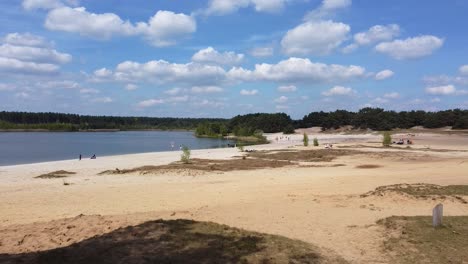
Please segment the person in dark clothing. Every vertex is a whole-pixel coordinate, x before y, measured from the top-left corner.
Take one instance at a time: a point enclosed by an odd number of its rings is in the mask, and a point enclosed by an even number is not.
[[[79,160],[81,161],[82,157],[81,153],[79,156]]]

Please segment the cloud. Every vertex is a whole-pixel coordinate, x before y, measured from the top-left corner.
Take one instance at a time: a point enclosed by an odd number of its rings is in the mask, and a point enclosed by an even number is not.
[[[96,89],[90,88],[83,88],[82,90],[81,88],[79,92],[82,94],[96,94],[100,93],[100,91]]]
[[[352,5],[352,0],[323,0],[320,6],[317,8],[309,12],[304,18],[304,20],[308,21],[309,20],[319,20],[329,16],[333,14],[340,9],[343,9],[348,7]]]
[[[291,0],[211,0],[209,3],[208,8],[202,12],[206,15],[224,15],[236,12],[237,11],[242,8],[246,8],[250,6],[253,6],[257,12],[277,13],[283,9],[286,3]]]
[[[0,83],[0,91],[11,91],[16,90],[17,86],[16,88],[16,85],[10,84]]]
[[[113,102],[113,99],[109,97],[101,97],[99,98],[95,98],[91,100],[91,102],[98,103],[109,103]]]
[[[172,103],[187,102],[189,100],[189,96],[185,95],[186,96],[178,96],[170,97],[163,101],[170,103]]]
[[[177,14],[170,11],[159,11],[152,17],[151,17],[148,23],[141,22],[137,23],[137,33],[143,34],[143,35],[149,42],[155,46],[160,47],[175,45],[179,40],[185,38],[196,31],[197,27],[194,17],[179,13]]]
[[[126,61],[119,64],[113,70],[103,68],[96,71],[88,80],[112,81],[128,83],[154,83],[160,85],[172,85],[176,87],[186,88],[214,86],[219,87],[247,82],[273,82],[293,84],[300,83],[305,83],[338,82],[347,81],[367,76],[365,69],[359,66],[351,65],[343,65],[316,63],[312,62],[308,59],[296,58],[289,58],[289,59],[281,61],[276,64],[257,64],[253,70],[238,67],[234,67],[227,71],[220,66],[203,64],[194,62],[184,64],[172,63],[163,60],[151,61],[144,63],[140,63],[132,61]]]
[[[212,47],[208,47],[199,51],[192,56],[192,61],[200,63],[212,64],[223,65],[237,65],[242,62],[244,58],[244,54],[237,54],[233,52],[225,52],[221,53],[216,50]]]
[[[114,70],[99,70],[106,76],[108,80],[127,82],[150,82],[160,84],[183,84],[191,86],[214,86],[225,80],[226,74],[225,70],[219,66],[196,63],[190,62],[192,63],[182,64],[172,63],[162,60],[158,60],[156,61],[149,61],[145,63],[141,63],[130,61],[126,61],[118,64]],[[93,78],[98,78],[95,71]]]
[[[369,45],[378,42],[383,41],[387,41],[391,40],[396,37],[400,34],[400,27],[396,24],[390,24],[388,25],[376,25],[370,28],[369,30],[355,34],[354,39],[355,43],[359,45]]]
[[[334,87],[326,91],[322,92],[322,95],[327,96],[351,96],[357,93],[356,92],[356,91],[349,87],[338,86],[334,86]]]
[[[15,94],[15,97],[23,99],[26,99],[30,97],[30,94],[26,92],[19,92]]]
[[[50,42],[49,44],[43,37],[31,34],[32,33],[19,33],[15,32],[17,33],[10,33],[5,36],[2,40],[2,42],[16,46],[23,46],[42,47],[46,47],[50,46]]]
[[[350,31],[350,26],[346,24],[334,22],[329,20],[330,21],[308,21],[288,31],[281,41],[282,51],[288,55],[325,55],[331,53],[347,39]]]
[[[285,86],[280,86],[276,89],[280,92],[295,92],[297,89],[297,87],[293,85],[289,85]]]
[[[285,110],[289,109],[289,106],[285,105],[277,105],[274,107],[278,110]]]
[[[242,89],[240,92],[240,94],[246,96],[251,96],[256,95],[260,92],[259,91],[255,89],[251,90]]]
[[[428,87],[425,89],[426,93],[434,95],[448,95],[455,94],[456,92],[456,88],[452,85],[445,85],[447,86],[442,86]]]
[[[400,96],[400,94],[396,92],[393,92],[389,93],[384,94],[384,96],[382,97],[389,99],[398,99]]]
[[[138,103],[137,106],[143,108],[150,107],[156,105],[165,103],[164,102],[164,100],[160,99],[148,99],[150,100],[145,100]]]
[[[464,75],[468,75],[468,65],[462,65],[459,69],[460,74]]]
[[[179,14],[169,11],[159,11],[146,22],[138,22],[134,25],[129,21],[124,21],[117,15],[113,13],[108,13],[98,14],[89,12],[83,7],[72,8],[64,6],[50,10],[46,17],[45,26],[49,30],[69,32],[70,33],[79,33],[80,35],[103,40],[112,38],[114,36],[131,36],[140,35],[153,45],[159,47],[174,45],[177,41],[186,37],[196,31],[196,22],[193,17],[183,14]]]
[[[223,89],[221,87],[213,86],[193,86],[191,90],[192,93],[218,93],[223,92]]]
[[[63,6],[63,3],[59,0],[24,0],[22,3],[23,8],[27,10],[42,9],[48,10],[49,9],[57,8]]]
[[[127,84],[125,87],[126,90],[130,91],[137,90],[138,88],[138,86],[134,84]]]
[[[275,99],[274,102],[277,103],[286,103],[288,101],[288,97],[284,96],[282,96],[280,97]]]
[[[313,82],[331,82],[349,80],[355,78],[363,77],[365,74],[365,70],[363,67],[352,65],[348,66],[332,64],[315,63],[307,59],[293,57],[286,60],[281,61],[276,64],[268,64],[264,63],[255,65],[255,69],[253,71],[235,67],[228,72],[228,78],[239,81],[263,81],[297,83],[304,82],[310,83]]]
[[[441,75],[438,75],[434,76],[424,76],[422,81],[431,86],[439,86],[453,84],[464,85],[468,85],[468,77],[464,76],[453,76]]]
[[[434,51],[440,48],[444,44],[444,39],[433,36],[428,35],[418,36],[419,37],[408,38],[404,40],[395,40],[391,42],[383,42],[377,45],[375,48],[376,51],[381,53],[386,54],[394,58],[399,60],[410,59],[414,59],[423,57],[431,55]]]
[[[273,55],[274,51],[275,50],[271,47],[259,47],[252,49],[250,52],[251,55],[258,58],[267,57],[269,57]]]
[[[34,35],[28,33],[24,34],[16,33],[12,33],[6,35],[2,40],[3,44],[0,47],[0,72],[5,72],[17,74],[48,74],[57,72],[60,68],[60,64],[70,63],[72,56],[68,54],[59,52],[51,47],[52,45],[46,42],[44,38]]]
[[[378,80],[384,80],[389,78],[393,76],[394,74],[394,72],[390,70],[386,69],[388,70],[384,70],[379,72],[375,75],[375,79]]]
[[[172,95],[176,95],[182,92],[184,90],[180,88],[174,88],[164,91],[165,94]]]

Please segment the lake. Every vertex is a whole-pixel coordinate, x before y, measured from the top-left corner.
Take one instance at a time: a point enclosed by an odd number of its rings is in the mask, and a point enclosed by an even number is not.
[[[200,138],[195,137],[192,132],[168,131],[125,131],[123,132],[0,132],[0,166],[32,163],[72,159],[78,159],[79,154],[83,154],[83,158],[88,158],[95,154],[97,157],[113,155],[139,153],[164,151],[179,150],[180,145],[185,145],[192,149],[198,149],[226,147],[228,143],[232,143],[232,141],[220,139]]]

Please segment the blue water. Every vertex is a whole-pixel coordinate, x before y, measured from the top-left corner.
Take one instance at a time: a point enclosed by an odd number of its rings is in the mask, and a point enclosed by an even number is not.
[[[173,150],[179,150],[179,145],[185,145],[192,149],[216,148],[225,147],[230,141],[219,139],[196,138],[192,132],[158,131],[134,131],[130,132],[0,132],[0,166],[61,160],[74,159],[78,159],[79,154],[83,154],[83,158],[89,158],[94,154],[98,157],[112,155],[138,153],[164,151],[172,151],[172,143],[174,146]]]

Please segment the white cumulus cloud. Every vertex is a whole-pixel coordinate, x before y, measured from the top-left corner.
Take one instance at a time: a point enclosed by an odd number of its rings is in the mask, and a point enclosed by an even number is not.
[[[234,52],[219,52],[212,47],[208,47],[208,48],[200,50],[192,56],[192,61],[202,63],[212,64],[225,65],[237,65],[242,62],[244,58],[244,54],[237,54]]]
[[[448,95],[455,94],[457,90],[456,89],[453,85],[445,85],[447,86],[442,86],[428,87],[425,89],[426,93],[434,95]]]
[[[468,75],[468,65],[462,65],[459,69],[460,74],[464,75]]]
[[[244,81],[260,81],[283,82],[293,83],[304,82],[316,82],[339,81],[348,80],[365,76],[366,71],[363,67],[352,65],[347,66],[343,65],[318,63],[312,62],[308,59],[298,58],[289,58],[289,59],[281,61],[276,64],[268,64],[264,63],[255,65],[255,69],[253,71],[242,68],[233,67],[228,73],[229,79]]]
[[[444,40],[435,36],[427,35],[422,36],[414,37],[401,40],[395,40],[391,42],[383,42],[377,45],[375,48],[376,51],[381,53],[386,54],[394,58],[399,60],[410,59],[414,59],[423,57],[431,55],[435,51],[443,46]]]
[[[220,87],[216,86],[193,86],[191,90],[192,93],[219,93],[223,91],[224,90]]]
[[[113,13],[108,13],[98,14],[89,12],[83,7],[72,8],[67,6],[63,6],[50,10],[46,17],[45,26],[50,30],[70,32],[98,39],[109,39],[115,36],[131,36],[140,35],[155,46],[167,46],[176,44],[179,40],[184,38],[196,31],[196,22],[193,17],[181,13],[177,14],[173,12],[160,10],[146,22],[138,22],[134,25],[129,21],[124,21],[117,15]]]
[[[288,97],[284,96],[280,96],[280,97],[275,99],[274,102],[277,103],[286,103],[288,101]]]
[[[164,102],[164,100],[160,99],[149,99],[147,100],[141,101],[136,105],[139,107],[143,108],[150,107],[156,105],[165,103]]]
[[[356,91],[349,87],[337,86],[335,86],[330,89],[326,91],[322,92],[322,95],[327,96],[350,96],[356,94]]]
[[[46,42],[44,38],[30,34],[11,33],[6,35],[2,40],[3,44],[0,45],[0,72],[5,72],[19,74],[27,73],[28,74],[38,74],[55,73],[60,69],[60,65],[70,62],[72,58],[72,56],[68,54],[59,52],[51,47],[52,45]]]
[[[237,11],[242,8],[246,8],[250,6],[253,6],[257,12],[261,12],[274,13],[281,11],[284,7],[286,3],[291,0],[210,0],[208,7],[203,13],[206,15],[224,15],[236,12]]]
[[[369,30],[355,34],[354,37],[354,41],[359,45],[367,45],[382,41],[387,41],[391,40],[396,37],[400,34],[400,27],[396,24],[391,24],[387,25],[376,25],[370,28]]]
[[[350,26],[346,24],[335,22],[329,20],[327,21],[308,21],[288,31],[281,41],[281,44],[283,52],[288,55],[325,55],[330,53],[343,43],[348,37],[350,30]]]
[[[304,20],[319,20],[329,16],[333,14],[337,11],[348,7],[352,5],[352,0],[323,0],[320,6],[315,9],[311,11],[305,16]]]
[[[375,75],[375,79],[378,80],[384,80],[389,78],[393,76],[394,74],[394,72],[390,70],[386,69],[388,70],[384,70],[379,72]]]

